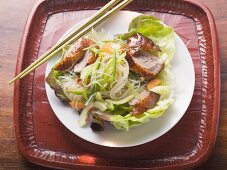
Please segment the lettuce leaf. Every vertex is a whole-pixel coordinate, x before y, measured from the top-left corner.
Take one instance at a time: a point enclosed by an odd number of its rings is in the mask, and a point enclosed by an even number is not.
[[[125,130],[129,130],[131,128],[139,126],[147,122],[151,119],[156,118],[162,115],[169,106],[170,105],[172,104],[174,100],[171,97],[166,99],[160,100],[159,101],[155,107],[143,113],[136,116],[132,115],[133,114],[128,114],[124,116],[120,115],[105,115],[106,119],[107,120],[111,122],[115,127],[117,129]]]
[[[46,81],[49,85],[55,92],[55,94],[59,99],[61,101],[64,103],[67,103],[71,101],[65,93],[62,87],[59,82],[58,77],[62,74],[58,71],[55,71],[53,67],[51,70],[51,71],[46,78]]]

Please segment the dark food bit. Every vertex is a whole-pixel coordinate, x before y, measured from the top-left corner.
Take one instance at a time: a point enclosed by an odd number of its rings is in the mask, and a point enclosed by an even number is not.
[[[84,38],[80,40],[75,44],[67,51],[66,52],[63,58],[60,62],[59,61],[55,67],[55,70],[62,71],[66,71],[71,69],[77,62],[79,60],[85,55],[86,51],[86,50],[83,49],[86,48],[94,44],[94,42],[89,39]]]
[[[103,121],[99,118],[95,116],[93,116],[92,119],[90,127],[93,131],[97,132],[105,130],[104,129],[104,125]]]
[[[140,114],[154,107],[155,105],[158,101],[160,97],[160,95],[153,92],[147,91],[149,90],[144,90],[140,95],[141,98],[139,99],[136,98],[129,102],[130,105],[134,106],[133,111],[130,113],[135,115],[137,114]]]

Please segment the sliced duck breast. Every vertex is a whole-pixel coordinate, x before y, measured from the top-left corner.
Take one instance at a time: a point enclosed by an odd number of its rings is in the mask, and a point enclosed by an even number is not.
[[[163,69],[164,67],[164,62],[158,57],[151,54],[147,52],[142,51],[139,53],[134,54],[128,53],[126,55],[126,60],[128,61],[130,69],[139,75],[143,77],[147,80],[150,80],[157,76]]]
[[[122,50],[126,51],[126,58],[129,64],[130,70],[131,70],[143,77],[147,80],[153,79],[156,76],[162,71],[164,67],[164,63],[161,58],[160,59],[156,52],[161,51],[159,47],[150,39],[145,37],[141,34],[137,33],[128,39],[128,44],[122,48],[124,49]]]
[[[69,48],[66,52],[64,56],[61,61],[56,64],[55,69],[55,70],[62,71],[66,71],[71,69],[77,62],[79,60],[85,55],[86,51],[84,49],[94,44],[94,42],[93,41],[89,39],[83,38]]]
[[[84,56],[75,64],[74,68],[74,72],[80,72],[88,65],[93,64],[96,60],[98,56],[96,55],[92,52],[88,50],[87,50]]]
[[[130,105],[134,106],[133,111],[131,113],[135,115],[138,114],[140,114],[154,107],[155,105],[158,101],[160,97],[160,95],[153,92],[151,92],[146,89],[140,94],[140,99],[136,98],[130,101],[129,103]]]

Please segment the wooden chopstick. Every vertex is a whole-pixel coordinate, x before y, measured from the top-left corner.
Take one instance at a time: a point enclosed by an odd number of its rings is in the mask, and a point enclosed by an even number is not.
[[[64,44],[77,34],[84,29],[90,24],[94,21],[101,17],[105,12],[109,10],[119,2],[121,0],[112,0],[108,3],[91,17],[85,24],[83,24],[80,26],[63,40],[55,45],[34,62],[20,73],[9,82],[9,84],[13,83],[16,80],[22,78],[34,69],[31,69],[35,66],[41,61],[54,52],[55,52],[53,55],[57,53],[54,51],[60,49],[58,48],[64,46]],[[37,68],[36,66],[35,68]]]

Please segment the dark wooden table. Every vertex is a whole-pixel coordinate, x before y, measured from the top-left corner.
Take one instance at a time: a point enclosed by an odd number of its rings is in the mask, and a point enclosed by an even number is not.
[[[14,133],[13,118],[13,85],[8,85],[9,80],[14,76],[17,54],[22,33],[23,28],[27,17],[36,0],[0,0],[0,169],[49,169],[35,165],[25,160],[18,152]],[[213,14],[216,22],[218,32],[219,40],[221,64],[221,90],[222,88],[221,99],[220,120],[216,143],[212,154],[205,164],[196,169],[227,169],[227,105],[224,101],[227,101],[227,67],[224,66],[227,64],[227,4],[226,0],[199,0],[208,6]]]

